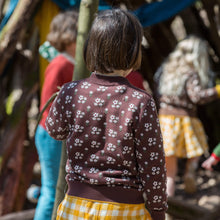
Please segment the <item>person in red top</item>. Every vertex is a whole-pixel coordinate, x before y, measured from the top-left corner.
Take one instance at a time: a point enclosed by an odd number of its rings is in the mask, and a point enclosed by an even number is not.
[[[40,106],[40,112],[52,95],[58,91],[63,84],[71,81],[73,76],[75,50],[77,30],[78,13],[75,11],[69,11],[58,14],[52,21],[50,27],[50,32],[47,37],[47,41],[61,53],[52,60],[46,69],[44,82],[41,93]],[[58,177],[59,168],[61,153],[62,142],[51,138],[47,132],[45,126],[45,122],[51,105],[49,105],[44,112],[41,120],[37,128],[35,136],[35,144],[38,152],[41,169],[41,193],[38,202],[34,218],[34,220],[47,220],[51,219],[54,202],[55,199],[56,185]]]

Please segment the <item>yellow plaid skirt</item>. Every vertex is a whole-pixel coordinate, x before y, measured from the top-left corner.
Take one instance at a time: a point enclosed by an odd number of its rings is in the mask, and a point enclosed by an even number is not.
[[[126,204],[110,202],[91,200],[68,195],[66,194],[65,198],[59,206],[57,212],[57,220],[87,220],[85,219],[94,220],[135,220],[152,220],[150,214],[145,207],[144,203],[142,204]]]
[[[185,116],[162,115],[159,115],[159,117],[163,138],[165,154],[167,156],[175,156],[181,158],[190,158],[202,155],[208,151],[208,146],[206,137],[203,126],[200,120],[196,118]]]

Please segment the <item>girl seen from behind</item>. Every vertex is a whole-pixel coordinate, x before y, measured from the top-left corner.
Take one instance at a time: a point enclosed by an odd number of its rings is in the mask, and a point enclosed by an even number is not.
[[[195,174],[200,156],[209,149],[208,148],[206,137],[203,126],[197,115],[197,109],[200,105],[214,100],[220,97],[220,85],[212,88],[208,88],[208,84],[210,81],[210,69],[207,45],[205,41],[195,36],[190,36],[178,43],[175,49],[169,56],[155,75],[156,80],[158,84],[159,102],[159,117],[163,136],[166,159],[167,173],[167,188],[168,196],[173,196],[175,192],[175,178],[178,170],[177,163],[177,158],[185,158],[187,159],[184,177],[185,188],[185,192],[192,193],[196,191],[196,181]]]
[[[85,45],[84,56],[87,67],[92,73],[89,78],[65,84],[51,107],[46,123],[49,134],[56,139],[66,140],[68,158],[66,167],[67,171],[66,180],[68,184],[68,189],[65,198],[58,208],[57,219],[121,219],[164,220],[167,207],[165,162],[162,138],[154,100],[148,93],[131,85],[125,77],[132,71],[139,68],[141,61],[141,54],[142,28],[138,20],[131,13],[118,9],[100,12],[95,19]],[[144,198],[143,194],[146,194],[146,207]]]

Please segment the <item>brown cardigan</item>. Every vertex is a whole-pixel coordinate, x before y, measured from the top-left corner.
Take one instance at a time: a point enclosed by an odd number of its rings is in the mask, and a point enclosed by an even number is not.
[[[144,203],[143,194],[145,192],[147,199],[146,204],[154,220],[163,220],[167,206],[165,161],[162,138],[155,103],[151,96],[142,90],[138,89],[130,84],[127,79],[119,76],[111,76],[92,74],[89,78],[79,81],[65,84],[51,107],[46,123],[47,129],[50,135],[56,139],[62,140],[66,139],[68,159],[66,168],[67,172],[68,194],[85,198],[98,200],[132,204]]]

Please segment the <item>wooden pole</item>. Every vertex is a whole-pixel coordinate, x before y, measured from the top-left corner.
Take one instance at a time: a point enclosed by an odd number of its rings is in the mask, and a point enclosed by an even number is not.
[[[83,53],[84,43],[88,34],[89,31],[96,12],[97,12],[99,0],[82,0],[80,6],[80,10],[78,24],[78,30],[76,46],[76,54],[75,56],[76,64],[74,68],[73,80],[79,80],[85,78],[89,76],[89,72],[86,67],[83,57]]]
[[[99,1],[97,0],[82,0],[80,6],[79,16],[78,23],[78,31],[76,45],[76,57],[75,55],[76,64],[74,68],[73,80],[79,80],[89,76],[89,72],[86,67],[84,62],[83,55],[83,51],[84,43],[85,41],[91,26],[94,16],[98,9],[98,5]],[[65,171],[65,166],[67,158],[66,151],[66,146],[65,142],[63,142],[62,149],[62,153],[61,157],[59,175],[56,190],[56,196],[53,210],[52,219],[53,220],[57,219],[56,218],[57,209],[60,203],[63,199],[65,195],[66,182],[65,179],[66,172]]]

